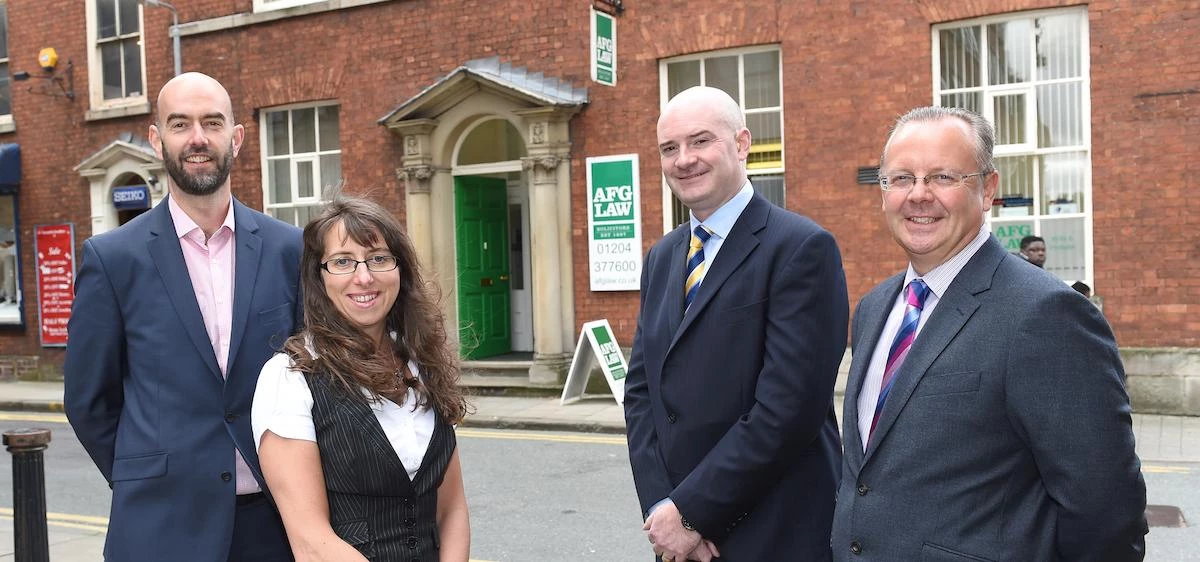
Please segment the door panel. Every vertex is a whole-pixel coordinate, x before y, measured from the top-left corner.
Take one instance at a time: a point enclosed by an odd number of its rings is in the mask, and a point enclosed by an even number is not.
[[[468,359],[477,359],[511,352],[509,276],[509,252],[507,240],[507,196],[505,180],[485,177],[461,176],[455,178],[456,235],[460,335],[462,357]]]

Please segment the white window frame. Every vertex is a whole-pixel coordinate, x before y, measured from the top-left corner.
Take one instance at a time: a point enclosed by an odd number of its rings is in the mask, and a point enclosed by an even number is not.
[[[259,113],[259,119],[262,190],[263,194],[263,208],[265,213],[275,217],[272,210],[319,206],[328,201],[322,197],[325,186],[320,184],[321,172],[320,156],[343,153],[339,137],[337,150],[320,150],[320,130],[317,131],[316,151],[296,154],[289,149],[289,154],[280,156],[268,156],[268,139],[270,135],[268,118],[270,114],[281,112],[289,112],[288,124],[289,128],[288,137],[289,143],[293,142],[291,112],[298,109],[314,109],[327,106],[338,106],[339,135],[342,122],[341,105],[336,99],[318,102],[293,104],[262,109]],[[273,203],[271,199],[272,187],[269,183],[270,166],[273,161],[287,159],[290,163],[289,169],[290,175],[291,201],[287,203]],[[314,183],[312,196],[300,197],[297,176],[297,164],[302,162],[311,163]]]
[[[305,5],[327,2],[327,0],[253,0],[253,11],[256,13],[274,11]]]
[[[148,84],[146,72],[144,7],[140,2],[137,6],[139,27],[138,36],[139,54],[140,58],[142,90],[140,95],[104,100],[104,86],[103,67],[100,51],[101,46],[98,34],[97,0],[86,0],[86,18],[88,57],[88,81],[90,108],[86,119],[92,120],[149,113],[150,108],[147,94]],[[126,34],[113,40],[119,40],[131,38],[133,34]]]
[[[11,132],[15,130],[15,124],[11,110],[13,85],[11,61],[8,55],[8,46],[5,45],[5,56],[0,58],[0,64],[4,64],[8,69],[7,74],[9,94],[10,112],[6,114],[0,114],[0,133],[7,132]],[[0,22],[5,28],[5,37],[9,36],[7,12],[5,10],[5,17]],[[0,0],[0,6],[7,6],[8,1]]]
[[[707,59],[734,56],[738,56],[738,78],[740,99],[736,100],[745,115],[778,111],[780,116],[781,140],[785,137],[786,128],[783,107],[784,98],[783,53],[780,45],[772,44],[712,51],[663,59],[659,60],[660,98],[660,110],[665,107],[669,96],[668,64],[691,61],[703,61]],[[780,105],[776,108],[759,108],[745,111],[745,79],[744,56],[757,53],[776,52],[779,56],[779,65]],[[663,218],[663,233],[667,233],[675,228],[673,213],[673,195],[663,176],[662,180]],[[747,171],[749,177],[768,175],[784,175],[785,166],[770,168],[761,168]],[[780,163],[786,162],[787,142],[783,139]],[[705,83],[705,64],[700,64],[701,84]],[[786,177],[785,179],[785,199],[786,197]]]
[[[990,122],[995,124],[993,98],[1000,95],[1022,94],[1026,96],[1025,125],[1028,136],[1022,144],[996,145],[994,152],[995,157],[1016,156],[1045,156],[1060,153],[1082,153],[1086,154],[1082,188],[1083,206],[1079,213],[1047,215],[1041,213],[1042,186],[1040,166],[1033,167],[1033,214],[1028,216],[1000,217],[987,216],[986,221],[989,229],[1002,224],[1032,222],[1034,234],[1042,236],[1042,220],[1076,219],[1083,218],[1083,244],[1085,279],[1079,279],[1097,290],[1094,278],[1093,190],[1091,169],[1092,155],[1091,139],[1090,54],[1090,29],[1086,6],[1018,12],[935,25],[931,29],[932,45],[931,58],[933,94],[933,106],[941,105],[941,96],[982,90],[981,113]],[[987,26],[992,24],[1072,14],[1078,15],[1080,26],[1080,78],[1039,79],[1036,75],[1036,60],[1031,61],[1030,81],[1013,84],[988,85],[988,53]],[[1037,148],[1037,104],[1036,85],[1080,82],[1080,104],[1079,111],[1082,143],[1077,145]],[[981,28],[980,43],[980,87],[941,89],[940,54],[940,31],[977,26]],[[1030,48],[1029,53],[1032,60],[1037,58],[1036,48]]]

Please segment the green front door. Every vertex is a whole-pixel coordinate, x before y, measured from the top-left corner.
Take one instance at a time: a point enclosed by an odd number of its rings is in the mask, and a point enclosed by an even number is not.
[[[460,176],[455,179],[456,240],[458,285],[458,301],[461,353],[464,359],[477,359],[511,352],[509,265],[509,250],[507,242],[507,192],[505,180],[486,177]]]

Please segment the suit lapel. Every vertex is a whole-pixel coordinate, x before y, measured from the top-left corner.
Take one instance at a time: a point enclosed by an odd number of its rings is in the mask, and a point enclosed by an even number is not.
[[[1006,254],[995,238],[989,238],[951,283],[912,345],[908,356],[896,376],[895,382],[881,413],[873,438],[865,455],[864,463],[868,461],[884,439],[928,369],[961,330],[980,306],[977,295],[989,289],[997,267]]]
[[[847,433],[844,438],[847,458],[855,475],[860,471],[864,456],[862,438],[859,429],[859,411],[858,402],[869,365],[894,301],[903,282],[904,274],[902,273],[883,282],[885,286],[881,293],[883,301],[878,303],[868,303],[861,311],[862,316],[858,320],[862,326],[862,340],[854,342],[855,348],[852,359],[852,364],[847,383],[845,405],[843,416]]]
[[[695,300],[685,314],[682,323],[676,331],[672,341],[671,349],[693,322],[705,310],[720,288],[760,243],[756,233],[765,228],[771,205],[756,193],[734,225],[728,237],[722,244],[716,260],[713,261],[701,284]],[[686,267],[686,263],[682,263],[674,269],[680,270],[679,281],[680,302],[682,299],[683,271]]]
[[[155,214],[151,223],[150,238],[147,243],[148,250],[164,284],[165,290],[189,337],[213,375],[220,379],[221,375],[211,343],[208,337],[180,245],[169,210],[168,201],[165,199],[150,212]]]
[[[257,233],[259,227],[252,214],[235,199],[232,203],[234,207],[235,235],[236,251],[234,273],[234,289],[231,336],[227,361],[227,371],[230,375],[234,372],[233,363],[246,330],[250,309],[250,305],[260,264],[262,240]]]
[[[665,265],[667,272],[667,281],[664,302],[659,303],[658,307],[662,314],[662,319],[666,324],[668,328],[659,333],[670,334],[677,334],[684,312],[683,306],[686,265],[686,258],[689,238],[686,227],[676,241],[663,248],[667,251],[667,255],[660,257],[660,261],[665,260]]]

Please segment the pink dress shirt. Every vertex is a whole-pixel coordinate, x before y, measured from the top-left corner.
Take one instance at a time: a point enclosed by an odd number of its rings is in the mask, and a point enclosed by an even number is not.
[[[232,308],[235,255],[234,218],[231,198],[225,219],[221,227],[207,241],[203,231],[172,198],[168,198],[169,208],[202,317],[222,376],[226,376],[232,324]],[[240,452],[235,449],[236,463],[236,493],[240,495],[259,492],[260,488]]]

